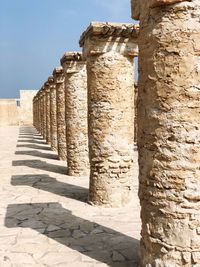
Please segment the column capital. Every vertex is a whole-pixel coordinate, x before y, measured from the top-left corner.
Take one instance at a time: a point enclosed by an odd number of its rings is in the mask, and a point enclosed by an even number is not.
[[[59,67],[54,68],[53,72],[53,76],[55,84],[63,83],[64,81],[64,76],[63,69],[60,65]]]
[[[147,8],[152,8],[161,6],[165,6],[175,4],[182,2],[191,2],[191,0],[131,0],[132,16],[133,19],[139,20],[140,18],[140,14]]]
[[[88,54],[89,55],[96,55],[106,53],[111,51],[120,53],[125,55],[134,56],[138,56],[138,44],[137,46],[139,31],[139,25],[129,23],[97,22],[91,22],[88,28],[82,33],[79,43],[81,48],[83,46],[83,53],[86,58]]]
[[[44,84],[45,92],[48,93],[50,92],[50,86],[49,88],[50,85],[48,81],[48,79]]]
[[[78,72],[85,66],[86,62],[83,57],[82,52],[66,52],[63,56],[60,61],[65,73],[67,74],[70,73],[74,73]]]
[[[49,76],[48,78],[49,88],[50,90],[55,88],[54,77],[53,76]]]

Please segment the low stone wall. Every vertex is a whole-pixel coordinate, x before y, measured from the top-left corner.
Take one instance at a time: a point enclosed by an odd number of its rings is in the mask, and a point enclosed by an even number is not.
[[[38,90],[20,90],[20,124],[25,125],[34,123],[33,122],[33,104],[32,106],[33,97],[36,95],[37,91]]]
[[[18,104],[17,104],[19,100],[17,99],[0,99],[0,126],[2,126],[11,125],[9,126],[19,125],[19,108]]]
[[[0,126],[5,126],[20,125],[18,124],[24,125],[28,125],[33,124],[33,103],[32,105],[33,98],[36,94],[38,90],[20,90],[20,99],[0,99]]]

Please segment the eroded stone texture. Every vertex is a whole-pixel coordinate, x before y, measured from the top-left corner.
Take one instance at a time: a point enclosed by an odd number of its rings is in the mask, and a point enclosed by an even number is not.
[[[137,20],[140,19],[140,15],[144,13],[144,11],[148,9],[149,8],[164,6],[165,6],[182,2],[191,2],[191,0],[186,1],[184,0],[150,0],[146,1],[142,0],[131,0],[132,13],[132,17]]]
[[[133,58],[137,53],[137,38],[139,29],[137,25],[130,24],[110,23],[101,23],[93,22],[82,36],[79,44],[83,47],[84,55],[87,59],[88,85],[88,102],[89,148],[91,172],[90,177],[89,202],[93,204],[117,207],[127,204],[131,198],[133,179],[133,169],[137,159],[133,156],[134,146],[134,73]]]
[[[40,90],[39,93],[39,131],[42,136],[42,114],[41,116],[42,112],[42,94]]]
[[[52,150],[57,151],[58,144],[57,137],[57,117],[56,96],[56,85],[53,77],[51,77],[49,78],[50,92],[50,111],[51,129],[50,128],[51,136],[51,146]]]
[[[36,96],[34,96],[33,101],[33,126],[37,129],[36,123],[37,125],[36,120],[37,115],[36,106]]]
[[[178,267],[200,266],[200,174],[199,170],[200,152],[200,96],[199,92],[200,88],[200,0],[194,0],[190,2],[186,1],[181,3],[164,7],[140,9],[141,28],[139,46],[139,102],[138,116],[139,128],[138,133],[139,163],[140,169],[139,173],[140,188],[139,193],[142,209],[141,213],[142,223],[141,258],[141,266]],[[144,5],[150,1],[143,1]]]
[[[47,133],[46,128],[46,124],[47,126],[46,121],[46,92],[44,84],[41,90],[42,92],[42,110],[43,112],[41,114],[42,118],[42,122],[43,132],[42,130],[43,134],[43,138],[46,140]]]
[[[45,84],[45,88],[46,96],[45,94],[46,100],[46,138],[47,144],[50,144],[51,142],[51,127],[50,112],[50,85],[48,81]]]
[[[65,113],[65,91],[64,78],[63,69],[62,67],[58,67],[54,69],[53,74],[54,79],[56,87],[56,97],[57,117],[57,141],[58,151],[58,155],[61,160],[67,160],[66,156],[67,156],[66,150],[67,152],[66,143],[66,132]]]
[[[43,119],[44,115],[43,117],[44,112],[43,93],[42,89],[40,89],[39,94],[39,108],[40,124],[40,133],[43,137],[44,133],[44,129],[43,125],[44,127]]]
[[[86,63],[83,59],[81,53],[67,52],[69,53],[65,53],[61,61],[64,70],[65,80],[65,97],[66,119],[66,127],[67,151],[68,175],[77,176],[89,175],[89,167],[88,144],[88,137],[87,114],[87,80]]]
[[[38,92],[33,99],[33,124],[37,131],[39,132],[39,104],[38,106],[39,102]]]

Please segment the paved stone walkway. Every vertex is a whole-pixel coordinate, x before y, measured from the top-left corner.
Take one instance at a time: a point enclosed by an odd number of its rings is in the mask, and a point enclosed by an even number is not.
[[[134,201],[126,208],[111,209],[96,207],[87,204],[88,182],[88,177],[75,178],[65,175],[66,171],[65,162],[59,161],[56,156],[32,127],[0,127],[0,252],[0,267],[41,267],[46,266],[67,267],[103,267],[107,266],[114,267],[136,267],[138,259],[138,249],[140,233],[139,204],[137,194],[137,170],[135,170],[135,180]]]

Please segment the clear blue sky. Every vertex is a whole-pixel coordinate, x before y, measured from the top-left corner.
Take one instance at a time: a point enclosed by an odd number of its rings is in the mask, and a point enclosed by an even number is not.
[[[53,68],[60,64],[59,60],[65,51],[72,51],[80,50],[78,43],[80,35],[92,21],[133,22],[131,15],[130,0],[0,0],[0,98],[14,98],[19,96],[19,89],[39,89],[52,72]]]

